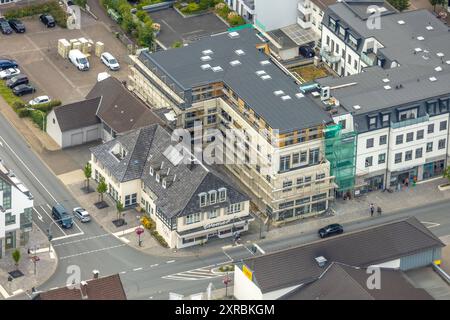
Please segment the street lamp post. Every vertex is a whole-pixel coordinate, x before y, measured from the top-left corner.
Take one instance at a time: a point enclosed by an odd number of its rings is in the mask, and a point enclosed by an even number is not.
[[[43,119],[42,126],[42,131],[46,132],[44,131],[46,131],[45,128],[45,113],[44,111],[29,107],[25,109],[28,109],[26,110],[33,111],[39,111],[41,114]]]
[[[144,231],[144,229],[143,228],[139,226],[140,227],[136,228],[136,233],[138,236],[138,244],[140,248],[142,243],[141,239],[141,235]]]
[[[228,297],[228,286],[231,282],[232,281],[230,277],[229,276],[228,272],[227,271],[225,278],[224,277],[223,282],[225,285],[226,292],[225,293],[225,297]]]

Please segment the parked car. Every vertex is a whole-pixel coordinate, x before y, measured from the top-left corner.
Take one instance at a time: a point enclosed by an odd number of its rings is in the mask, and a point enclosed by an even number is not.
[[[18,68],[18,65],[16,61],[14,60],[2,58],[0,58],[0,70],[3,70],[11,68]]]
[[[48,96],[44,95],[43,96],[39,96],[31,100],[30,100],[28,104],[32,106],[36,105],[50,102],[51,100]]]
[[[13,30],[10,26],[7,20],[3,18],[0,18],[0,29],[3,34],[10,34],[14,31]]]
[[[2,71],[0,71],[0,79],[5,80],[7,80],[19,74],[20,74],[20,70],[17,68],[9,68]]]
[[[342,234],[344,230],[342,226],[339,224],[331,224],[329,225],[324,227],[320,229],[319,229],[318,233],[321,239],[322,238],[323,238],[337,234]]]
[[[69,59],[80,71],[89,70],[90,64],[89,66],[89,62],[86,56],[81,51],[77,49],[74,49],[69,51]]]
[[[21,21],[17,19],[10,19],[8,22],[11,28],[17,33],[24,33],[26,30],[25,26],[22,21]]]
[[[117,60],[108,52],[105,52],[101,54],[101,61],[111,70],[119,70],[120,68],[120,66]]]
[[[315,52],[314,49],[309,46],[303,46],[299,48],[299,51],[302,56],[306,58],[311,58],[315,56]]]
[[[46,14],[40,14],[40,20],[47,28],[54,27],[55,27],[56,23],[55,24],[55,19],[49,14],[44,13]]]
[[[91,219],[89,214],[84,208],[78,207],[73,209],[73,215],[78,218],[81,222],[89,222]]]
[[[17,86],[16,86],[12,89],[13,93],[17,96],[22,96],[28,94],[33,93],[37,90],[35,88],[28,84],[22,84]]]
[[[56,204],[52,209],[52,215],[56,222],[60,224],[62,227],[67,229],[72,227],[73,225],[73,221],[72,217],[68,214],[65,208],[60,204]]]
[[[24,84],[28,84],[29,82],[29,81],[28,77],[24,74],[20,74],[13,77],[6,81],[6,86],[12,89],[13,88],[18,85]]]

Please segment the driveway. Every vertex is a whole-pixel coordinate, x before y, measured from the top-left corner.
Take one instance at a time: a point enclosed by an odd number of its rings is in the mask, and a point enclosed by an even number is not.
[[[70,30],[57,27],[48,29],[40,23],[37,17],[23,19],[28,31],[24,34],[0,35],[0,57],[7,57],[17,60],[23,73],[27,74],[33,84],[37,89],[35,96],[47,94],[54,99],[60,99],[64,104],[80,100],[88,93],[96,81],[98,73],[106,71],[106,67],[101,62],[99,58],[95,56],[93,51],[89,59],[91,67],[89,71],[82,72],[77,70],[67,59],[63,59],[57,52],[58,39],[64,38],[68,40],[83,37],[87,39],[91,39],[95,42],[99,41],[105,43],[105,51],[111,52],[119,61],[122,66],[121,70],[112,74],[121,80],[126,80],[128,73],[128,57],[126,49],[108,29],[105,24],[97,21],[88,14],[82,13],[81,30]],[[24,97],[25,102],[31,99],[32,94]]]

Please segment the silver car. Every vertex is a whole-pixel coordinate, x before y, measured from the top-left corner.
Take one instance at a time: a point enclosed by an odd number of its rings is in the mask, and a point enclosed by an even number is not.
[[[91,219],[89,214],[84,208],[78,207],[73,209],[73,215],[77,218],[82,222],[89,222]]]

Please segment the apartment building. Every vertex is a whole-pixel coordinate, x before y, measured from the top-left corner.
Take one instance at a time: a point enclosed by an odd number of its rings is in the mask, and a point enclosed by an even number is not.
[[[225,0],[226,4],[230,7],[229,8],[235,11],[247,20],[253,23],[253,19],[255,14],[255,1],[259,1],[257,0]]]
[[[150,105],[156,107],[171,107],[177,115],[177,126],[191,131],[193,143],[201,141],[205,150],[214,143],[217,133],[228,138],[227,131],[232,130],[241,134],[235,139],[233,148],[227,149],[223,158],[226,167],[252,192],[254,201],[259,207],[276,221],[280,221],[313,215],[324,211],[333,197],[334,185],[328,162],[324,157],[323,130],[327,123],[333,123],[330,115],[303,94],[294,78],[288,75],[287,71],[268,55],[268,47],[253,29],[244,29],[237,32],[231,32],[209,37],[183,48],[156,53],[143,52],[133,59],[129,84],[134,92]],[[195,130],[200,123],[203,129]]]
[[[336,0],[299,0],[297,5],[298,15],[297,22],[300,27],[304,29],[310,29],[320,36],[322,29],[322,21],[324,14],[325,10],[331,5],[337,2]]]
[[[388,46],[378,51],[378,55],[386,53],[390,61],[398,62],[397,67],[385,69],[381,66],[374,66],[359,74],[336,79],[327,78],[318,80],[322,91],[322,104],[333,109],[335,122],[341,122],[344,132],[357,132],[356,187],[356,192],[385,188],[396,188],[441,175],[446,166],[448,157],[450,90],[448,85],[450,78],[450,38],[448,27],[426,10],[419,10],[395,14],[382,18],[393,23],[386,26],[383,32],[397,37],[395,46]]]
[[[159,125],[155,124],[150,126],[131,131],[101,145],[91,148],[91,162],[95,180],[99,181],[103,178],[108,186],[108,193],[115,201],[119,201],[126,207],[140,206],[156,223],[156,230],[166,241],[171,248],[181,248],[204,243],[213,238],[222,238],[229,237],[248,230],[249,223],[254,220],[249,211],[249,198],[224,178],[201,163],[189,150],[177,147],[177,143],[171,139],[171,134]]]
[[[6,250],[14,249],[28,244],[29,234],[32,228],[32,218],[33,198],[30,192],[16,176],[0,161],[0,258],[5,255]]]
[[[408,22],[413,21],[416,14],[410,14],[406,12],[400,14],[387,2],[381,0],[368,2],[356,0],[337,3],[328,7],[322,20],[321,51],[322,59],[340,76],[346,76],[359,73],[365,68],[377,65],[386,69],[397,66],[402,63],[402,51],[412,49],[403,47],[399,43],[404,37]],[[424,31],[418,30],[417,38]],[[404,45],[408,46],[410,42],[404,41]],[[403,17],[409,21],[404,20]]]

